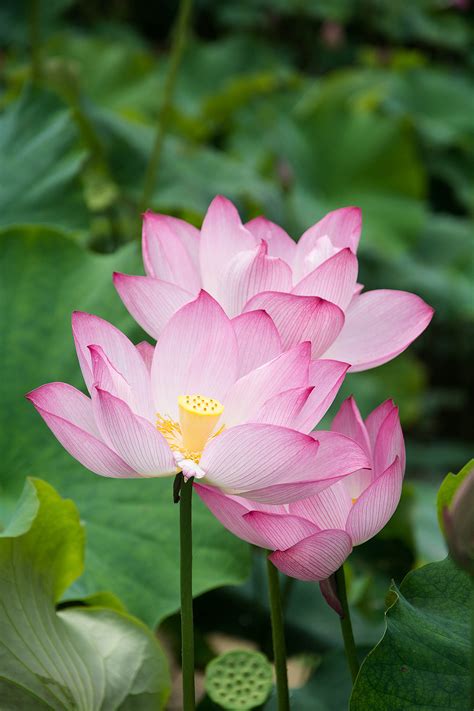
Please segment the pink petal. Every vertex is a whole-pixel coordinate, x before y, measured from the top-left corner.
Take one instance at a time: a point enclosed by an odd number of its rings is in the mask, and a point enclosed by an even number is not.
[[[126,380],[135,396],[140,409],[140,414],[148,416],[154,411],[150,391],[150,376],[143,360],[136,348],[124,334],[108,322],[96,316],[81,312],[74,312],[72,318],[72,325],[74,338],[79,361],[87,387],[91,392],[94,381],[92,370],[91,354],[88,347],[90,345],[100,346],[112,365]]]
[[[142,244],[144,261],[147,274],[160,280],[178,285],[193,293],[197,292],[201,286],[199,272],[188,249],[194,247],[194,242],[198,243],[198,230],[178,219],[148,211],[143,216]]]
[[[182,307],[169,321],[157,343],[152,366],[152,383],[157,411],[162,415],[168,415],[176,419],[178,412],[177,398],[181,395],[194,394],[215,398],[223,402],[227,392],[236,379],[238,366],[238,347],[233,326],[218,303],[207,292],[201,291],[197,299]]]
[[[320,430],[315,430],[310,436],[319,442],[319,447],[317,459],[317,469],[319,470],[321,479],[326,478],[328,481],[328,485],[343,477],[345,479],[354,472],[360,469],[370,469],[370,460],[366,452],[361,448],[359,444],[350,438],[339,433]]]
[[[327,237],[334,248],[341,249],[349,247],[353,253],[356,253],[360,237],[362,221],[360,209],[355,207],[346,207],[331,212],[305,232],[298,241],[294,264],[295,279],[301,279],[315,267],[312,266],[311,253],[318,247],[318,243],[322,238]]]
[[[319,582],[321,592],[326,602],[341,618],[344,617],[344,612],[339,598],[335,576],[331,575],[326,579]]]
[[[332,423],[331,431],[339,432],[353,439],[365,450],[371,461],[371,455],[372,447],[366,427],[354,398],[350,395],[342,404]]]
[[[396,406],[392,399],[388,399],[372,411],[367,417],[365,421],[365,425],[368,435],[371,447],[373,450],[381,426],[388,415]]]
[[[383,422],[379,430],[374,448],[373,458],[374,460],[374,472],[376,477],[386,470],[389,465],[398,457],[402,471],[404,473],[406,457],[403,434],[400,423],[398,411],[398,407],[393,407]]]
[[[256,489],[240,492],[239,498],[245,497],[250,500],[253,508],[261,507],[263,504],[275,506],[285,507],[289,504],[303,498],[307,498],[315,495],[329,486],[332,486],[334,481],[338,481],[338,479],[316,479],[313,481],[293,481],[281,484],[272,484]],[[320,476],[325,477],[325,473],[318,472]],[[317,470],[314,474],[315,478],[318,474]]]
[[[293,289],[291,293],[307,296],[318,296],[337,305],[344,310],[350,302],[353,296],[356,284],[358,268],[357,257],[346,247],[325,261],[301,280]]]
[[[318,445],[312,438],[290,429],[263,424],[249,424],[229,428],[207,443],[199,464],[206,473],[206,477],[209,482],[223,489],[228,493],[244,495],[249,499],[251,492],[272,485],[283,484],[298,481],[307,482],[317,478],[314,473]],[[270,497],[267,503],[280,503],[275,501]]]
[[[107,358],[100,346],[91,345],[88,347],[91,354],[92,364],[92,368],[95,386],[107,391],[111,394],[126,402],[132,410],[136,411],[137,408],[134,396],[129,385],[122,375],[114,367]]]
[[[301,541],[285,551],[276,551],[269,556],[272,563],[282,572],[291,577],[307,581],[317,581],[326,579],[342,565],[349,555],[352,549],[351,539],[345,531],[335,530],[326,530],[315,533]]]
[[[113,282],[126,308],[143,329],[157,340],[170,318],[184,305],[195,298],[194,294],[174,284],[149,277],[137,276],[132,276],[120,273],[114,273]]]
[[[290,504],[289,509],[290,513],[307,519],[311,521],[321,529],[340,529],[345,530],[347,518],[352,508],[352,503],[351,498],[345,486],[345,481],[342,480],[325,489],[315,496],[310,497],[296,501]]]
[[[289,294],[269,291],[254,296],[246,305],[244,311],[263,309],[269,313],[277,328],[282,339],[282,345],[285,350],[298,343],[307,340],[312,342],[312,357],[316,358],[330,346],[338,335],[344,325],[344,315],[341,309],[335,305],[318,297],[300,296]]]
[[[318,424],[329,408],[337,394],[341,386],[349,366],[347,363],[343,363],[331,360],[317,360],[311,362],[309,372],[309,383],[312,387],[312,391],[301,410],[297,419],[294,424],[295,429],[308,433]]]
[[[318,527],[303,518],[288,514],[276,514],[258,511],[250,511],[244,515],[244,520],[261,538],[264,542],[264,547],[274,550],[284,550],[294,545],[303,539],[319,531]]]
[[[282,391],[298,387],[307,386],[310,357],[310,343],[301,343],[271,361],[248,373],[235,382],[225,399],[223,420],[227,427],[242,423],[254,419],[265,402]]]
[[[346,321],[344,327],[335,341],[325,352],[325,356],[352,363],[351,372],[363,370],[380,365],[394,358],[407,348],[426,328],[432,319],[434,310],[416,295],[404,291],[377,290],[364,293],[354,298],[346,312]]]
[[[135,346],[142,357],[149,372],[151,371],[151,367],[154,353],[154,346],[146,341],[142,341]]]
[[[287,264],[291,266],[296,252],[296,243],[281,227],[262,216],[258,216],[244,225],[258,240],[264,240],[268,245],[268,251],[270,256],[277,257],[284,260]]]
[[[241,504],[234,497],[228,496],[222,493],[217,489],[213,487],[194,484],[195,491],[218,520],[229,530],[235,535],[248,542],[261,547],[266,547],[267,543],[266,538],[262,537],[243,517],[249,511],[250,503],[243,499]]]
[[[134,414],[127,404],[104,390],[96,388],[96,392],[93,396],[94,411],[99,428],[104,439],[135,471],[144,476],[164,476],[175,474],[177,470],[173,455],[165,439],[157,429],[147,420]]]
[[[27,394],[26,398],[31,401],[37,409],[66,420],[81,429],[95,436],[99,434],[93,413],[91,400],[79,390],[68,384],[60,382],[52,382],[39,387]]]
[[[403,478],[403,470],[398,456],[393,464],[368,487],[353,506],[348,517],[346,529],[352,539],[354,545],[360,544],[371,538],[383,528],[393,514],[400,500]]]
[[[226,313],[230,316],[238,315],[251,297],[263,291],[290,291],[292,283],[292,275],[290,267],[280,259],[268,256],[266,242],[262,242],[252,250],[242,251],[236,254],[223,271],[220,287],[218,291],[219,302],[224,306]]]
[[[270,317],[265,311],[260,310],[242,314],[231,320],[237,340],[239,351],[239,378],[256,368],[279,355],[282,351],[281,340],[275,325]]]
[[[105,477],[127,478],[139,476],[134,470],[113,451],[98,437],[78,426],[73,422],[43,408],[39,403],[43,403],[43,394],[39,394],[38,390],[26,396],[32,401],[40,415],[67,452],[85,467],[95,473]],[[58,405],[48,394],[44,400],[45,404],[50,399],[49,405],[52,409]],[[77,417],[77,412],[73,413],[79,422],[81,416]],[[61,412],[61,405],[56,409]]]
[[[210,204],[201,229],[200,246],[200,264],[203,288],[217,297],[222,274],[234,256],[241,251],[254,249],[258,244],[258,240],[242,224],[235,206],[228,200],[222,196],[217,196]]]
[[[294,424],[297,423],[303,407],[314,389],[313,387],[299,387],[279,393],[265,402],[256,415],[253,421],[297,429],[301,429]]]

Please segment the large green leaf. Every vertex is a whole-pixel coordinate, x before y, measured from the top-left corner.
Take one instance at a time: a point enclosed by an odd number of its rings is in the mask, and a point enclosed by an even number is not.
[[[153,633],[140,622],[123,612],[98,606],[69,607],[57,612],[54,605],[67,586],[83,571],[84,533],[77,509],[71,501],[62,499],[50,485],[38,479],[29,480],[26,484],[16,511],[0,539],[0,624],[2,631],[0,650],[0,690],[2,711],[46,709],[57,711],[72,709],[79,711],[112,711],[139,708],[143,711],[163,709],[169,693],[170,683],[166,659]]]
[[[470,601],[471,587],[469,577],[457,568],[447,557],[444,561],[430,564],[407,575],[399,590],[394,585],[391,592],[395,600],[386,613],[387,629],[381,641],[368,656],[362,666],[351,696],[351,711],[460,711],[466,711],[469,707],[470,661]]]
[[[4,517],[21,489],[23,476],[33,474],[48,479],[61,493],[75,499],[85,524],[87,543],[86,572],[72,594],[109,589],[120,596],[131,611],[152,625],[179,607],[178,507],[172,504],[172,479],[122,480],[104,479],[85,470],[64,451],[23,396],[29,390],[47,381],[64,380],[80,386],[81,381],[70,329],[70,313],[75,309],[97,313],[139,339],[138,332],[130,329],[131,321],[110,283],[113,270],[137,273],[139,260],[132,245],[110,256],[91,255],[66,239],[42,234],[25,234],[16,231],[1,237],[0,273],[1,378],[2,423],[0,429],[1,473],[0,520]],[[249,564],[248,546],[223,529],[196,497],[194,504],[194,594],[222,585],[239,583],[247,576]]]
[[[82,192],[79,174],[85,155],[79,144],[79,134],[74,124],[70,110],[54,95],[30,88],[25,90],[20,98],[8,107],[0,119],[0,164],[4,173],[0,184],[0,227],[19,225],[42,225],[66,230],[70,232],[87,228],[88,215]]]

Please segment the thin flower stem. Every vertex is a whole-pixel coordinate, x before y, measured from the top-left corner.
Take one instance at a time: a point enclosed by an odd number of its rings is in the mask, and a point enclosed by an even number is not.
[[[354,683],[359,670],[359,663],[354,638],[347,595],[344,568],[342,565],[336,572],[335,575],[338,597],[342,607],[343,615],[340,619],[341,629],[344,642],[345,651],[353,682]]]
[[[41,55],[40,32],[40,4],[39,0],[30,0],[29,5],[29,15],[28,19],[29,29],[29,39],[31,58],[31,76],[33,83],[37,83],[41,78]]]
[[[267,566],[272,632],[274,659],[276,678],[278,702],[278,711],[289,711],[290,707],[289,698],[284,627],[278,570],[274,566],[268,558],[267,560]]]
[[[180,500],[180,576],[181,598],[181,630],[182,652],[182,673],[183,707],[184,711],[195,711],[194,662],[193,600],[192,595],[192,501],[193,481],[192,477],[185,482],[181,473]]]
[[[144,212],[149,206],[158,173],[163,143],[168,123],[173,97],[176,80],[185,44],[193,0],[181,0],[175,25],[173,31],[173,36],[168,71],[165,82],[162,104],[159,113],[154,145],[146,171],[143,191],[139,206],[140,212]]]
[[[470,650],[471,658],[471,708],[474,708],[474,575],[471,575],[471,587],[472,585],[471,594],[471,646]]]

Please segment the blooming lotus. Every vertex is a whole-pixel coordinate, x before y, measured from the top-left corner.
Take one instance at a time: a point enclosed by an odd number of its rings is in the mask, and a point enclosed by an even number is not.
[[[326,433],[321,440],[308,434],[331,405],[349,365],[333,360],[311,361],[309,342],[302,342],[282,353],[280,337],[269,315],[258,309],[231,320],[212,297],[202,290],[196,299],[180,308],[165,327],[155,348],[148,344],[133,345],[123,333],[99,317],[83,313],[73,314],[73,332],[81,369],[91,397],[64,383],[48,383],[27,395],[65,449],[91,471],[109,477],[162,477],[182,471],[186,478],[192,476],[229,493],[273,503],[292,500],[316,492],[342,477],[367,465],[367,455],[359,445],[341,433]]]
[[[357,441],[367,455],[370,466],[340,480],[316,495],[280,506],[256,505],[239,497],[228,496],[204,486],[196,486],[197,493],[223,525],[240,537],[254,544],[274,551],[269,558],[284,574],[303,580],[314,581],[325,580],[341,566],[355,545],[363,543],[380,531],[393,514],[399,501],[405,465],[404,442],[397,409],[391,401],[387,401],[374,410],[364,422],[352,397],[343,403],[334,420],[331,433],[317,432],[320,443],[326,436],[339,432]]]
[[[363,286],[357,283],[358,264],[356,255],[361,229],[361,214],[359,208],[347,207],[330,213],[306,231],[296,243],[277,225],[260,216],[243,225],[236,209],[228,200],[219,196],[211,203],[200,231],[183,220],[150,212],[145,213],[143,225],[143,255],[147,277],[114,274],[114,283],[126,307],[142,327],[154,338],[159,338],[168,319],[203,288],[217,300],[231,318],[250,311],[263,309],[271,316],[278,329],[285,350],[306,339],[312,343],[312,357],[334,359],[351,364],[351,371],[359,371],[383,364],[401,353],[428,326],[434,310],[417,296],[408,292],[383,289],[361,293]]]

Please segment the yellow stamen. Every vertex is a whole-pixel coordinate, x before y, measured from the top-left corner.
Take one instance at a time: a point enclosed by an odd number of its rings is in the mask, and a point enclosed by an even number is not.
[[[353,505],[354,504],[357,502],[358,498],[359,497],[356,497],[351,499]]]
[[[221,403],[217,400],[199,395],[186,395],[178,397],[179,417],[182,442],[184,449],[191,452],[202,452],[217,422],[222,414],[224,409]]]

